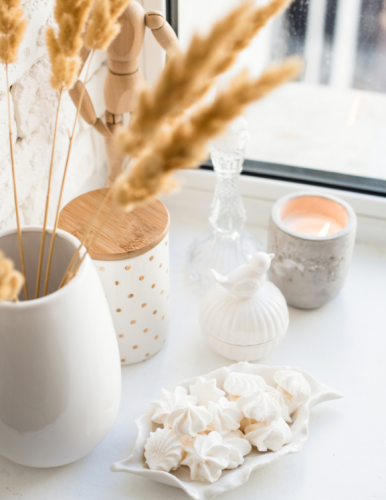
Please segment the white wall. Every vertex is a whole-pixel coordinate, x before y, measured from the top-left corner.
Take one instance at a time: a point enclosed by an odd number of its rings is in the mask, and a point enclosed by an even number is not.
[[[17,183],[22,224],[42,224],[44,211],[57,99],[57,94],[49,87],[49,74],[50,70],[45,47],[45,29],[52,19],[53,0],[28,0],[23,2],[29,25],[19,52],[18,62],[10,66],[10,76],[12,107],[12,118],[14,134]],[[80,119],[75,138],[64,194],[63,205],[78,194],[104,185],[107,172],[103,138]],[[5,67],[0,64],[0,185],[1,189],[0,206],[0,229],[16,226],[13,195],[9,146]],[[68,143],[68,132],[72,127],[75,111],[67,92],[63,98],[55,159],[49,219],[49,224],[53,223]],[[104,114],[103,91],[103,84],[106,71],[106,59],[104,53],[99,53],[94,56],[90,80],[87,86],[99,117]]]

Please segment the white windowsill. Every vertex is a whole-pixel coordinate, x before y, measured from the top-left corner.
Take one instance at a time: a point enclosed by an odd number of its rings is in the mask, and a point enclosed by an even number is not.
[[[386,245],[386,198],[332,189],[323,188],[288,182],[266,179],[246,175],[240,177],[239,185],[247,213],[247,225],[254,227],[267,228],[271,208],[275,201],[285,195],[293,192],[310,191],[330,193],[341,198],[351,204],[356,213],[358,218],[357,241],[362,243],[371,244]],[[182,187],[180,191],[164,199],[167,205],[173,208],[182,207],[185,214],[200,215],[206,218],[209,216],[209,206],[212,200],[215,181],[215,175],[212,171],[200,170],[182,171],[176,176]],[[200,202],[196,203],[199,197]]]
[[[325,403],[312,409],[310,416],[310,435],[300,454],[287,456],[268,467],[255,472],[244,486],[219,497],[224,500],[254,500],[261,497],[265,500],[296,500],[325,499],[331,500],[381,498],[386,490],[386,478],[384,473],[385,411],[384,393],[386,338],[386,311],[384,305],[386,274],[386,246],[372,245],[357,243],[346,284],[338,297],[321,309],[306,312],[290,308],[290,327],[284,341],[272,355],[261,361],[269,365],[293,365],[307,370],[323,383],[344,394],[344,399]],[[80,498],[84,500],[178,500],[188,498],[179,490],[129,474],[109,472],[110,464],[129,456],[136,438],[135,418],[153,400],[159,397],[161,388],[171,389],[181,379],[205,373],[232,363],[211,351],[202,337],[198,321],[198,313],[203,291],[190,281],[186,273],[186,251],[193,238],[209,229],[207,202],[211,200],[214,176],[211,172],[185,172],[182,176],[186,186],[181,192],[165,200],[171,215],[171,329],[167,343],[159,353],[145,362],[122,368],[122,402],[118,417],[108,437],[88,456],[69,466],[50,469],[36,469],[15,465],[0,456],[0,499],[22,498],[29,500],[66,500]],[[267,214],[274,198],[290,189],[284,183],[275,185],[256,179],[242,179],[241,184],[250,224],[249,229],[264,239],[265,235],[262,213]],[[346,195],[352,204],[366,216],[376,212],[377,201],[366,197]]]

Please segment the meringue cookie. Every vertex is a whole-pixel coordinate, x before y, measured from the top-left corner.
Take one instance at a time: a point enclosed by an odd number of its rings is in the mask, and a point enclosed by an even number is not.
[[[278,418],[281,414],[281,408],[278,402],[269,394],[260,390],[248,396],[240,397],[236,404],[238,409],[242,411],[246,417],[254,419],[260,422],[264,421],[267,422],[271,422]]]
[[[156,431],[151,433],[145,445],[145,450],[144,454],[149,468],[153,470],[159,470],[168,472],[171,470],[176,470],[181,464],[184,448],[174,432],[170,429],[164,429],[158,428]]]
[[[232,401],[228,398],[230,397],[222,397],[216,402],[219,404],[223,407],[228,407],[232,408],[237,409],[237,405],[236,404],[237,400]]]
[[[222,470],[228,466],[228,461],[230,453],[230,446],[224,445],[221,435],[216,432],[212,432],[207,435],[200,435],[196,437],[192,446],[187,446],[185,450],[188,455],[181,461],[182,465],[187,465],[190,469],[190,475],[192,480],[205,481],[212,483],[218,480],[222,473]]]
[[[268,450],[279,451],[283,445],[288,444],[292,439],[292,433],[288,425],[281,416],[279,418],[267,425],[263,422],[261,422],[248,426],[245,431],[246,433],[245,438],[253,445],[257,447],[258,451],[263,452]]]
[[[288,424],[292,422],[290,415],[296,410],[297,406],[290,401],[285,398],[283,394],[272,386],[267,386],[266,391],[269,395],[273,397],[279,404],[281,408],[281,415]]]
[[[233,396],[246,396],[259,390],[265,390],[267,384],[264,379],[260,376],[251,374],[232,372],[226,377],[224,384],[224,388],[227,392]]]
[[[257,423],[256,422],[254,419],[250,419],[250,418],[244,416],[240,422],[240,430],[244,432],[246,427],[247,427],[253,423]]]
[[[185,407],[188,402],[193,405],[197,405],[197,397],[188,395],[188,390],[181,386],[177,386],[173,392],[162,389],[163,396],[159,399],[155,401],[151,402],[155,410],[151,418],[153,422],[164,425],[166,428],[166,422],[167,418],[171,412],[179,408]]]
[[[205,431],[206,427],[213,419],[213,415],[203,406],[195,406],[188,402],[185,407],[179,408],[170,413],[167,419],[167,426],[172,428],[177,436],[188,436],[195,437],[200,432]]]
[[[225,469],[234,469],[240,465],[244,462],[244,457],[252,451],[252,447],[241,431],[237,430],[229,433],[223,436],[223,443],[229,446],[230,450],[230,454],[228,460],[228,465]]]
[[[230,402],[225,398],[221,398],[216,402],[209,402],[208,410],[213,416],[212,422],[208,425],[207,430],[216,431],[221,435],[225,435],[231,431],[237,430],[240,426],[240,422],[243,417],[243,413],[235,407],[235,404]]]
[[[191,395],[196,396],[198,400],[197,403],[199,405],[208,406],[210,401],[214,402],[218,401],[221,397],[225,396],[225,392],[216,387],[216,379],[208,380],[201,376],[196,379],[195,384],[190,386],[190,391]]]
[[[180,437],[179,436],[179,440],[184,447],[184,449],[188,446],[192,446],[195,438],[190,436],[186,436],[188,435]],[[185,452],[184,450],[184,454],[185,456]]]
[[[311,394],[311,388],[308,382],[302,374],[298,372],[290,370],[278,370],[274,375],[274,379],[278,386],[278,390],[283,393],[288,400],[293,402],[302,404],[306,402],[309,398]]]

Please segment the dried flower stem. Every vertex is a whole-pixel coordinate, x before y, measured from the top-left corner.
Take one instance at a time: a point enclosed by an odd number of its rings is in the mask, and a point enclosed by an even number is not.
[[[38,265],[37,278],[35,294],[35,299],[39,298],[39,292],[41,279],[41,275],[43,259],[46,233],[48,213],[49,209],[50,195],[52,176],[54,160],[55,149],[57,132],[58,122],[61,100],[63,91],[59,90],[59,95],[56,116],[54,132],[52,148],[51,161],[50,166],[48,183],[44,219],[43,228],[41,237],[40,250]]]
[[[28,289],[27,284],[25,263],[21,229],[18,199],[16,179],[15,168],[15,164],[13,144],[13,138],[12,127],[11,114],[10,93],[9,82],[8,67],[8,63],[5,65],[6,69],[7,95],[8,103],[8,113],[9,129],[10,149],[11,159],[12,173],[15,207],[16,219],[17,223],[18,241],[22,273],[24,278],[24,290],[25,300],[28,300]]]
[[[58,32],[50,25],[46,31],[46,42],[51,64],[51,77],[50,79],[51,87],[56,90],[68,90],[72,88],[77,79],[81,61],[79,54],[83,45],[83,40],[82,35],[93,1],[94,0],[56,0],[55,4],[54,15],[58,28]]]
[[[86,240],[93,229],[102,210],[106,204],[110,199],[113,193],[111,188],[109,188],[106,193],[99,207],[95,207],[93,216],[91,218],[88,226],[83,234],[82,238],[81,243],[75,252],[67,268],[59,287],[59,289],[69,282],[73,277],[75,277],[86,255],[84,255],[74,270],[73,267],[80,253],[82,246],[85,246],[87,255],[88,250],[85,244]],[[102,222],[100,227],[98,229],[96,235],[89,246],[91,248],[105,225],[112,212],[112,209],[108,214]]]
[[[46,296],[48,288],[51,267],[54,247],[58,225],[61,205],[64,188],[72,147],[76,126],[82,104],[89,72],[94,52],[93,50],[89,57],[89,61],[87,67],[85,79],[84,83],[77,108],[73,127],[70,139],[67,155],[61,186],[59,198],[57,207],[54,227],[51,240],[47,264],[43,295]]]
[[[4,64],[9,64],[14,63],[17,59],[18,51],[24,35],[28,22],[23,16],[25,11],[20,6],[21,0],[0,0],[0,62]]]
[[[130,134],[120,133],[117,138],[122,142],[125,137],[124,153],[134,156],[138,156],[152,137],[154,133],[167,117],[175,117],[201,99],[213,84],[213,77],[217,75],[213,70],[218,58],[223,58],[225,54],[233,63],[235,55],[228,49],[232,40],[239,37],[241,29],[247,21],[246,15],[250,13],[253,4],[252,0],[247,0],[233,10],[213,26],[209,34],[203,37],[197,34],[194,35],[186,52],[175,54],[169,58],[155,88],[146,87],[139,93],[137,107],[130,120],[128,127]]]
[[[94,214],[82,236],[81,242],[74,254],[68,266],[60,284],[59,289],[63,287],[71,278],[73,273],[75,275],[79,267],[77,266],[75,274],[73,270],[73,267],[80,253],[82,246],[85,246],[85,243],[97,220],[101,212],[106,204],[110,198],[112,193],[111,189],[108,189],[99,207],[95,207]],[[87,247],[86,252],[87,254]]]
[[[119,17],[123,12],[132,0],[94,0],[91,18],[87,27],[85,35],[85,46],[94,50],[104,50],[109,46],[112,41],[120,32],[120,24],[117,22]]]
[[[241,51],[246,48],[254,37],[267,23],[270,19],[288,6],[293,0],[273,0],[265,6],[255,7],[253,2],[249,0],[243,2],[223,18],[216,22],[209,33],[203,37],[195,33],[185,54],[176,54],[170,58],[154,90],[146,86],[139,95],[137,108],[130,121],[128,128],[130,133],[121,133],[121,142],[124,146],[124,153],[136,156],[140,155],[154,134],[167,117],[172,118],[179,115],[194,104],[200,101],[215,82],[215,78],[226,71],[233,65]]]
[[[117,207],[113,205],[107,213],[102,221],[96,229],[95,233],[93,237],[90,242],[85,249],[86,250],[84,254],[77,264],[74,270],[72,271],[67,270],[65,275],[59,288],[64,286],[76,276],[84,260],[91,249],[95,243],[112,214]],[[109,199],[112,193],[110,189],[102,201],[103,204]],[[77,251],[75,256],[80,254],[80,246]],[[95,225],[96,220],[95,219],[90,229]]]
[[[118,21],[120,16],[132,0],[95,0],[93,6],[91,18],[88,24],[85,35],[85,46],[92,50],[92,55],[95,50],[105,50],[120,32],[120,25]],[[59,288],[65,285],[77,272],[87,253],[87,248],[85,254],[79,263],[74,274],[73,267],[80,253],[81,249],[90,233],[101,211],[109,199],[111,194],[109,190],[106,194],[99,207],[96,207],[94,215],[91,219],[88,226],[83,234],[81,243],[75,252],[69,264],[61,282]],[[83,95],[84,88],[83,86],[81,99]]]
[[[188,116],[174,122],[171,126],[167,124],[154,137],[152,147],[147,149],[142,155],[137,158],[127,175],[119,179],[114,186],[114,199],[120,205],[128,209],[136,205],[147,202],[150,198],[169,191],[171,186],[170,174],[173,170],[191,168],[196,167],[207,155],[206,145],[208,141],[224,132],[228,124],[243,112],[246,105],[263,97],[275,88],[298,75],[302,67],[301,63],[297,58],[286,60],[281,66],[273,66],[267,70],[256,80],[251,79],[245,71],[234,78],[229,87],[218,94],[212,103],[199,107]]]
[[[127,175],[116,182],[112,189],[115,201],[129,210],[140,203],[144,203],[161,192],[166,192],[171,187],[170,172],[179,168],[193,168],[206,156],[206,145],[209,140],[223,132],[230,121],[241,114],[246,104],[262,97],[267,93],[297,74],[300,68],[299,61],[288,61],[280,67],[267,70],[258,80],[252,80],[244,72],[234,79],[230,87],[218,95],[213,103],[196,109],[190,116],[184,115],[185,111],[205,94],[216,75],[228,69],[233,63],[237,55],[272,16],[289,4],[291,0],[273,0],[268,6],[254,9],[251,1],[245,2],[216,24],[206,39],[196,36],[186,54],[178,54],[170,59],[154,90],[146,89],[140,94],[139,103],[127,129],[120,133],[117,142],[123,154],[133,154],[137,156],[135,163]],[[72,260],[60,285],[65,284],[76,275],[88,251],[87,250],[73,272],[76,256]],[[88,248],[92,247],[108,219],[108,215],[96,231]],[[92,227],[92,222],[83,238],[84,243]],[[82,244],[77,251],[78,256]]]
[[[28,300],[28,293],[23,245],[19,211],[17,190],[15,169],[14,148],[13,150],[10,92],[8,69],[9,64],[16,61],[19,48],[21,42],[27,26],[27,20],[23,17],[24,12],[20,5],[20,0],[0,0],[0,62],[5,64],[7,89],[8,111],[10,149],[15,206],[15,210],[17,223],[18,241],[22,271],[24,278],[24,290],[25,300]]]

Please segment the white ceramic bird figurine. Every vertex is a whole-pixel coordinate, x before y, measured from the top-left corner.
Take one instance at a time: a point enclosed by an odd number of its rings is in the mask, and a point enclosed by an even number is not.
[[[223,276],[215,270],[211,270],[213,276],[216,281],[235,297],[239,299],[245,299],[255,295],[265,282],[265,275],[268,270],[275,255],[262,252],[258,252],[253,256],[248,264],[239,267],[233,271],[227,276]]]

